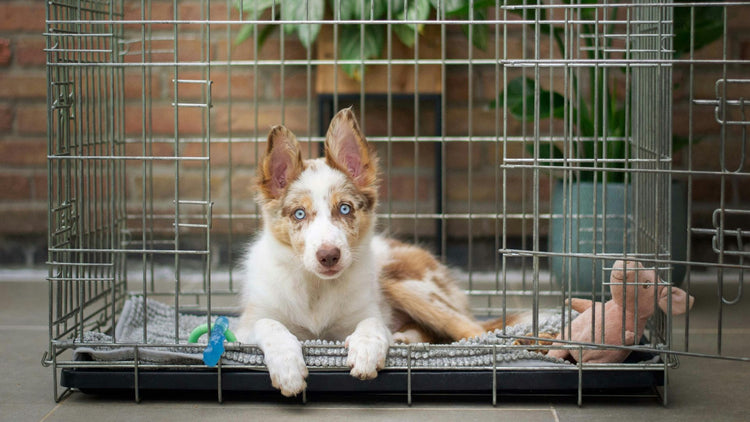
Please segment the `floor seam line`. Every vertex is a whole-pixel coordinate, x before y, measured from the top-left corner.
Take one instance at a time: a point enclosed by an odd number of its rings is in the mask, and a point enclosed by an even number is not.
[[[69,396],[69,395],[65,397],[60,401],[60,402],[56,404],[56,406],[47,413],[40,421],[40,422],[44,422],[45,421],[58,409],[66,402]]]
[[[550,405],[550,410],[553,416],[555,422],[560,422],[559,416],[555,407],[553,406],[555,405]]]

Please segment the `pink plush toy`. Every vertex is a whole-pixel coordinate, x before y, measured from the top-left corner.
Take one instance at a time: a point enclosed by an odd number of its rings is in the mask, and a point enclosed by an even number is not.
[[[571,307],[581,313],[571,322],[571,341],[578,342],[617,345],[634,345],[641,337],[647,321],[655,312],[655,294],[658,306],[666,313],[670,294],[672,299],[672,315],[683,314],[686,310],[686,300],[689,308],[693,306],[694,298],[681,289],[665,285],[656,278],[655,270],[646,270],[637,262],[628,260],[626,269],[622,261],[616,261],[611,272],[610,283],[612,299],[604,304],[604,339],[602,339],[602,319],[601,302],[575,298],[570,300]],[[631,351],[622,349],[583,349],[582,362],[589,363],[623,362]],[[548,356],[576,361],[578,353],[563,349],[549,350]],[[593,317],[595,340],[591,340],[592,326]],[[568,335],[566,331],[557,335],[557,339],[561,339],[563,334]],[[626,335],[623,344],[623,329]],[[635,294],[638,288],[637,304]],[[625,309],[623,321],[623,306]]]

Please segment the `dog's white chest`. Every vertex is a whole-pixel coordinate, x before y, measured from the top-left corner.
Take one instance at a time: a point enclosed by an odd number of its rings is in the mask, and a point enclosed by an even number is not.
[[[321,286],[319,285],[299,291],[299,306],[295,307],[292,317],[294,326],[298,328],[299,333],[295,333],[298,337],[314,339],[335,337],[328,332],[336,322],[341,320],[341,311],[344,306],[336,295],[335,291],[328,286]]]

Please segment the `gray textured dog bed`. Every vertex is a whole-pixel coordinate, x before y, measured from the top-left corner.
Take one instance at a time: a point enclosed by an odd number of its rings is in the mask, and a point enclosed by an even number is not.
[[[174,344],[167,347],[142,347],[138,351],[141,362],[164,364],[202,363],[202,349],[184,346],[191,331],[200,324],[206,323],[206,316],[181,313],[179,317],[179,330],[180,344],[175,343],[175,308],[151,299],[146,302],[142,296],[130,296],[126,302],[115,329],[117,344],[110,335],[97,332],[85,332],[83,343],[77,343],[73,358],[100,361],[133,361],[136,349],[129,345],[143,343],[144,320],[148,321],[147,326],[147,344]],[[404,367],[410,364],[412,368],[470,368],[491,365],[493,361],[493,351],[491,347],[480,347],[497,345],[496,361],[504,366],[546,366],[569,365],[567,362],[523,349],[501,347],[512,345],[513,339],[507,336],[521,336],[532,331],[529,323],[506,327],[505,336],[499,331],[487,333],[479,337],[455,342],[448,347],[432,345],[425,347],[411,347],[411,363],[407,362],[409,350],[403,347],[391,347],[386,364],[390,367]],[[312,368],[345,367],[346,351],[342,342],[330,342],[322,340],[302,341],[306,364]],[[246,351],[228,350],[223,357],[223,364],[263,365],[263,354],[258,348],[251,348]],[[555,333],[560,327],[561,313],[545,312],[539,318],[540,332]],[[237,325],[237,317],[229,317],[231,329]],[[205,336],[199,341],[205,344]]]

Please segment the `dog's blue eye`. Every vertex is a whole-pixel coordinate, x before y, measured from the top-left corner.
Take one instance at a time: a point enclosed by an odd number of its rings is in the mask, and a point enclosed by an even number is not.
[[[348,204],[344,203],[339,206],[339,210],[342,215],[346,215],[350,214],[351,210],[351,206]]]
[[[294,211],[294,218],[298,220],[303,220],[306,216],[306,212],[302,209],[298,209]]]

